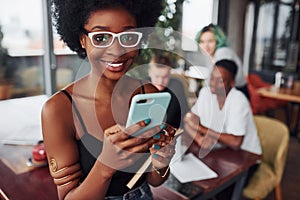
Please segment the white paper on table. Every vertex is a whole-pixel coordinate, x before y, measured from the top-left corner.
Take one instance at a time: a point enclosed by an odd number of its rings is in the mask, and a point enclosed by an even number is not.
[[[217,173],[212,170],[205,164],[191,153],[189,153],[184,156],[182,160],[178,160],[175,162],[170,166],[172,174],[182,183],[190,182],[192,181],[196,181],[214,178],[218,177]]]

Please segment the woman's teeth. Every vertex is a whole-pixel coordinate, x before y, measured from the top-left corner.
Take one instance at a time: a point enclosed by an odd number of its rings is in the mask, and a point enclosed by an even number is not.
[[[119,67],[124,63],[107,63],[108,66],[113,67]]]

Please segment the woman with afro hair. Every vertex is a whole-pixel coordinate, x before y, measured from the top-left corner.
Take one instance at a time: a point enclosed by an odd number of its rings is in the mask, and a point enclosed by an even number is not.
[[[146,35],[143,31],[143,27],[153,27],[162,11],[162,0],[52,0],[51,5],[53,21],[58,33],[67,46],[78,54],[80,58],[87,59],[90,69],[89,73],[68,85],[50,97],[43,106],[42,113],[42,131],[51,175],[56,185],[59,199],[152,199],[152,195],[149,185],[156,186],[161,185],[169,175],[169,165],[175,152],[175,143],[174,134],[177,127],[164,123],[144,132],[138,137],[131,136],[137,131],[151,123],[151,119],[146,119],[126,128],[125,124],[131,98],[137,94],[159,92],[152,84],[142,82],[126,75],[138,55],[140,46]],[[150,158],[150,163],[148,168],[137,180],[134,184],[128,185],[129,182],[148,158]]]

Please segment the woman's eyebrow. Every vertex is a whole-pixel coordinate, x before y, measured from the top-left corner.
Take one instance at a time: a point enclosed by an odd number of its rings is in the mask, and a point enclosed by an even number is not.
[[[109,27],[103,26],[95,26],[91,28],[91,31],[97,29],[105,30],[109,30]]]
[[[99,30],[99,29],[105,31],[111,30],[110,29],[110,27],[105,26],[101,26],[97,25],[97,26],[92,27],[91,31],[96,29]],[[125,30],[136,29],[136,27],[131,25],[126,26],[122,27],[124,31]]]

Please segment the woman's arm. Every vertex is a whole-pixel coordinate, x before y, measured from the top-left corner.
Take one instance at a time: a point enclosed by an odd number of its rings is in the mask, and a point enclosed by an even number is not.
[[[111,177],[114,172],[109,168],[98,162],[96,162],[91,171],[84,181],[80,185],[80,179],[82,176],[82,171],[79,162],[79,154],[76,139],[76,131],[74,125],[71,103],[69,101],[62,93],[58,93],[46,102],[42,110],[42,128],[44,141],[46,149],[50,172],[57,187],[59,199],[87,199],[96,198],[100,199],[103,198],[109,185]]]

